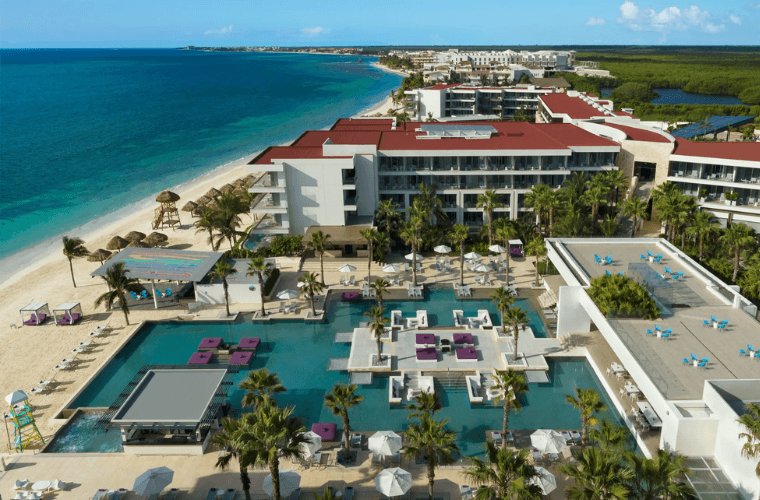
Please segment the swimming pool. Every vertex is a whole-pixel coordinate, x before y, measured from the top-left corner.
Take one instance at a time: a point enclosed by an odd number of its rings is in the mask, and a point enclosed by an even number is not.
[[[257,245],[264,237],[264,234],[258,233],[260,234],[249,234],[244,244],[244,247],[250,250],[254,250]]]
[[[308,427],[314,422],[342,422],[323,406],[324,395],[337,383],[348,383],[347,372],[326,371],[329,358],[348,357],[350,344],[334,343],[334,333],[352,330],[363,318],[362,314],[374,304],[367,301],[358,303],[333,301],[329,308],[326,323],[311,324],[300,321],[261,323],[170,322],[149,324],[132,339],[69,407],[108,407],[141,367],[152,364],[185,364],[203,337],[222,337],[225,342],[236,343],[241,337],[256,336],[263,340],[257,355],[250,366],[251,370],[266,367],[269,371],[277,372],[288,392],[276,396],[280,405],[292,405]],[[622,423],[588,363],[579,359],[557,360],[548,359],[550,384],[530,384],[530,391],[523,396],[524,409],[510,416],[510,429],[555,428],[559,429],[580,428],[580,414],[565,402],[565,394],[575,394],[575,387],[592,388],[600,392],[610,411],[602,415],[618,424]],[[485,430],[501,428],[502,409],[490,406],[471,406],[464,386],[444,387],[437,385],[444,407],[438,415],[451,420],[450,426],[459,433],[458,444],[465,456],[481,454]],[[404,430],[408,424],[407,411],[401,408],[391,408],[388,401],[388,377],[376,377],[370,386],[359,386],[358,393],[365,397],[364,401],[350,413],[352,428],[361,431],[388,429]],[[452,290],[431,290],[423,301],[384,302],[387,310],[400,310],[410,314],[417,309],[427,309],[431,325],[453,325],[452,309],[462,309],[474,315],[477,309],[488,309],[498,325],[498,316],[491,301],[456,301]],[[238,409],[244,393],[236,388],[230,391],[230,403]],[[101,451],[81,442],[78,451]],[[247,376],[243,370],[236,378],[236,385]]]

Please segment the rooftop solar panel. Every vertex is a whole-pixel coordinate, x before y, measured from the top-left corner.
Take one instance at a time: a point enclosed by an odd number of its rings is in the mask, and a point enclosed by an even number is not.
[[[712,116],[703,121],[697,122],[672,132],[671,133],[674,137],[689,138],[725,131],[730,126],[738,126],[750,123],[755,119],[751,116]]]

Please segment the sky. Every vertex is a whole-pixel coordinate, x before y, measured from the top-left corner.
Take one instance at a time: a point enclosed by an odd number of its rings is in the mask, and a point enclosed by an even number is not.
[[[289,1],[231,0],[35,0],[31,2],[4,2],[0,22],[0,48],[49,48],[227,46],[428,45],[454,46],[465,45],[760,45],[760,0],[608,0],[593,2],[559,0],[472,3],[455,0],[394,0],[378,1],[356,0],[293,0]]]

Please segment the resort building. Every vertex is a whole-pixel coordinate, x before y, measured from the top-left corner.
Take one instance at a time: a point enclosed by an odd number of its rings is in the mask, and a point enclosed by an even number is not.
[[[668,242],[658,239],[547,239],[548,257],[560,273],[563,282],[557,286],[558,304],[557,333],[560,342],[575,335],[589,335],[597,339],[586,344],[587,356],[610,393],[614,379],[627,379],[615,404],[631,431],[641,443],[652,434],[641,427],[660,430],[658,447],[688,456],[695,469],[709,469],[689,475],[689,480],[702,498],[714,498],[709,492],[721,492],[727,498],[757,498],[760,493],[760,480],[755,473],[756,461],[741,456],[743,441],[737,418],[746,411],[746,404],[760,401],[760,354],[752,346],[760,342],[760,324],[755,320],[757,308],[734,287],[724,283]],[[622,274],[645,287],[661,310],[659,319],[649,320],[621,315],[617,317],[605,316],[588,292],[592,280],[600,276]]]
[[[525,51],[516,52],[511,50],[499,51],[460,51],[456,49],[450,49],[449,51],[436,53],[436,63],[450,63],[457,64],[466,61],[474,65],[481,65],[485,64],[492,65],[529,64],[550,69],[561,70],[568,69],[575,65],[575,51],[559,51],[545,50],[533,52]]]

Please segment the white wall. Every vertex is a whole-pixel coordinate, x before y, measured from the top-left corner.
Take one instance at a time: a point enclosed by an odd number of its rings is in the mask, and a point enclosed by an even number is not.
[[[439,117],[444,116],[445,96],[447,91],[443,90],[418,90],[419,100],[420,119],[425,119],[430,111],[433,117]]]
[[[261,292],[259,284],[234,284],[230,283],[228,288],[229,300],[229,304],[261,304]],[[225,305],[223,287],[221,283],[214,283],[212,284],[196,284],[196,300],[204,304],[217,305]],[[248,288],[253,286],[254,290]]]
[[[375,211],[379,201],[378,186],[378,178],[376,174],[377,168],[377,155],[358,155],[354,158],[355,172],[355,178],[357,198],[357,216],[374,216]]]
[[[719,422],[716,417],[683,417],[671,402],[670,411],[660,416],[663,423],[661,431],[661,447],[667,451],[689,456],[713,456],[715,449]],[[688,401],[677,401],[679,405]]]
[[[582,286],[559,286],[558,303],[562,305],[558,310],[557,333],[558,338],[574,332],[590,332],[590,319],[580,302],[581,298],[587,293]]]

